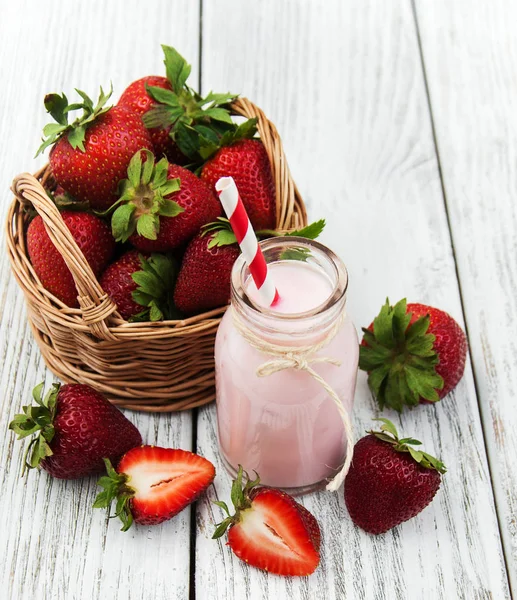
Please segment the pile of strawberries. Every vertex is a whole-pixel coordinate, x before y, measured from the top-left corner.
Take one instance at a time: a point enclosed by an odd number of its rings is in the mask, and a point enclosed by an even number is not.
[[[255,230],[271,236],[276,224],[276,196],[271,166],[263,144],[256,137],[256,118],[237,124],[232,120],[229,110],[233,95],[209,93],[204,99],[187,85],[190,67],[174,48],[163,46],[166,77],[148,76],[131,83],[114,107],[106,106],[111,95],[101,90],[96,104],[79,89],[80,102],[70,104],[64,94],[50,94],[45,97],[45,107],[55,121],[44,128],[44,139],[38,153],[51,146],[49,160],[52,176],[48,192],[61,210],[63,219],[102,287],[115,302],[123,319],[149,320],[172,319],[226,305],[230,295],[230,272],[239,250],[215,192],[215,183],[222,176],[233,176]],[[30,260],[43,286],[66,306],[78,307],[77,293],[71,273],[47,234],[41,216],[35,216],[27,228],[27,244]],[[70,116],[77,111],[81,113],[73,121]]]

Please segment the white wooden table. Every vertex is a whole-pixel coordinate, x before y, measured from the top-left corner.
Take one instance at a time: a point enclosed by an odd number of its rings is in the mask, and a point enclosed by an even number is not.
[[[281,131],[290,165],[313,218],[326,217],[328,225],[322,240],[342,256],[350,271],[349,311],[358,327],[368,324],[386,297],[431,303],[450,312],[467,330],[471,352],[464,378],[454,392],[437,406],[423,406],[402,416],[386,411],[403,431],[417,436],[450,467],[435,501],[420,516],[380,537],[371,536],[356,528],[348,517],[342,494],[318,493],[302,499],[323,525],[322,564],[311,578],[289,579],[265,574],[239,562],[221,540],[211,541],[213,524],[222,514],[209,500],[229,497],[229,481],[216,450],[214,405],[192,413],[151,415],[127,413],[148,442],[196,450],[215,462],[219,474],[208,496],[163,526],[134,528],[125,535],[99,511],[89,509],[97,490],[94,479],[66,483],[35,472],[25,482],[19,478],[22,448],[7,431],[8,422],[40,380],[52,381],[26,323],[23,297],[10,273],[6,254],[0,255],[0,432],[0,598],[9,599],[266,599],[503,599],[517,592],[517,301],[517,4],[508,0],[414,0],[263,0],[259,2],[231,0],[121,0],[80,2],[0,0],[0,180],[3,186],[2,217],[12,197],[7,190],[15,173],[35,170],[45,159],[32,160],[46,116],[41,103],[45,92],[82,88],[92,94],[112,80],[117,94],[131,81],[146,74],[162,73],[160,42],[176,46],[193,64],[193,82],[208,90],[240,92],[261,106]],[[355,426],[360,435],[378,413],[361,374],[356,395]]]

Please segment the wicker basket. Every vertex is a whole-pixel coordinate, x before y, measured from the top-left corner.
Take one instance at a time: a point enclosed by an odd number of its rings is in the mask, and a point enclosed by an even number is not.
[[[117,312],[117,307],[103,291],[53,203],[49,199],[42,185],[50,174],[47,166],[34,175],[24,173],[15,178],[12,188],[16,196],[10,208],[7,221],[8,252],[14,274],[26,297],[30,325],[48,367],[64,382],[89,384],[107,395],[114,404],[131,409],[152,412],[164,412],[194,408],[214,400],[214,342],[216,330],[226,307],[219,308],[187,319],[154,323],[130,323],[123,320]],[[43,288],[31,265],[26,250],[25,231],[28,220],[24,205],[32,205],[42,218],[51,239],[62,255],[73,276],[78,290],[80,308],[69,308]],[[232,104],[232,113],[249,118],[258,117],[258,131],[271,162],[276,188],[277,212],[277,229],[305,226],[307,219],[304,204],[291,177],[277,130],[266,118],[263,112],[246,99],[240,98]]]

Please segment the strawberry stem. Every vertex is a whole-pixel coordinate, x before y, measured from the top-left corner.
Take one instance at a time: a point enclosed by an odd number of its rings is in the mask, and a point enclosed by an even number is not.
[[[230,526],[240,521],[243,512],[251,508],[251,501],[250,494],[251,490],[257,487],[260,482],[260,478],[255,471],[256,479],[252,481],[247,472],[244,472],[242,465],[239,465],[237,476],[232,484],[231,493],[231,499],[235,510],[235,514],[231,516],[227,504],[221,501],[213,501],[213,503],[223,509],[228,515],[221,523],[217,524],[212,539],[216,539],[222,536]],[[246,481],[243,488],[243,475],[245,475]]]
[[[130,500],[135,496],[135,490],[127,484],[129,477],[123,473],[117,473],[108,458],[104,458],[107,474],[99,479],[98,485],[104,488],[103,491],[99,492],[93,504],[93,508],[108,508],[108,518],[119,518],[122,523],[121,531],[127,531],[133,523],[133,517],[130,506]],[[111,504],[116,499],[116,507],[115,514],[111,516]]]
[[[409,453],[415,461],[425,468],[437,470],[440,473],[444,474],[447,470],[445,466],[441,461],[421,450],[418,450],[412,447],[422,445],[420,441],[413,438],[399,438],[397,430],[394,424],[389,420],[385,418],[379,418],[374,419],[383,423],[380,428],[380,432],[371,430],[366,432],[381,440],[392,445],[394,450],[404,453],[405,452]]]
[[[22,475],[23,477],[27,469],[39,468],[43,459],[53,454],[50,444],[55,434],[55,429],[53,424],[56,413],[58,395],[60,388],[60,384],[54,383],[49,391],[43,397],[44,383],[42,382],[34,388],[32,395],[37,405],[22,406],[23,413],[16,414],[9,425],[9,429],[16,433],[19,440],[32,435],[31,440],[24,453],[23,460]]]

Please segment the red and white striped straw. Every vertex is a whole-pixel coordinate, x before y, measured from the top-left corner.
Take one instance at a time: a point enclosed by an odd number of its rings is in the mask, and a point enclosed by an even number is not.
[[[246,263],[257,288],[267,306],[273,305],[279,298],[278,292],[273,281],[263,254],[235,183],[232,177],[223,177],[218,180],[215,186],[221,202],[241,250]]]

